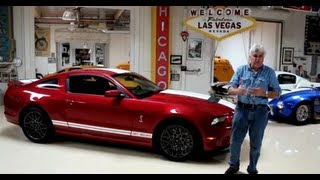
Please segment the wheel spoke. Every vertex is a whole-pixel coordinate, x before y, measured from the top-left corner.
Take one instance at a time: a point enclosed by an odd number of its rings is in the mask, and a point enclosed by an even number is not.
[[[24,121],[24,128],[27,135],[31,138],[35,140],[40,140],[44,138],[46,136],[48,129],[47,125],[44,118],[40,112],[34,111],[32,112],[30,112],[25,116]]]
[[[172,125],[170,126],[169,126],[162,132],[160,142],[161,147],[165,152],[166,153],[172,157],[177,158],[183,157],[188,155],[192,150],[194,144],[192,135],[190,131],[184,127],[179,125]]]

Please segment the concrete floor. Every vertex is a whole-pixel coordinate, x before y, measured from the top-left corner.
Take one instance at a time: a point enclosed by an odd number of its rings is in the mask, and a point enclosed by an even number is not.
[[[144,149],[123,146],[106,143],[96,143],[67,138],[59,138],[51,144],[35,144],[28,140],[23,134],[22,130],[17,126],[7,122],[3,114],[3,106],[0,106],[0,173],[14,173],[23,174],[34,173],[38,174],[47,173],[53,174],[57,173],[88,174],[96,173],[111,174],[148,174],[152,173],[167,174],[223,174],[228,167],[227,160],[228,162],[229,152],[223,152],[199,161],[189,161],[180,163],[168,161],[160,155],[156,154]],[[319,165],[320,159],[320,123],[298,126],[270,121],[266,131],[258,167],[259,173],[264,174],[281,174],[320,173]],[[249,159],[249,142],[247,137],[244,142],[241,155],[241,162],[240,173],[246,174],[246,169]]]

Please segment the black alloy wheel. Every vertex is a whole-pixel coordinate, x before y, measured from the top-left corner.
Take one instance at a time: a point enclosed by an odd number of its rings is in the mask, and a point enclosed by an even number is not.
[[[192,156],[195,151],[196,145],[195,133],[192,132],[191,128],[188,127],[184,125],[178,124],[173,124],[166,126],[161,132],[159,138],[159,147],[162,154],[170,160],[177,161],[184,161],[188,159]]]
[[[50,141],[53,135],[53,128],[52,123],[46,114],[41,110],[37,108],[31,108],[26,112],[22,118],[21,126],[26,137],[31,141],[37,143],[46,143]]]

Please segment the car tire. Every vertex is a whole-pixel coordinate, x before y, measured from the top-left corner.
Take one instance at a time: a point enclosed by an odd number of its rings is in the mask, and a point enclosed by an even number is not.
[[[311,109],[309,104],[305,103],[300,103],[302,104],[298,104],[295,109],[292,115],[293,116],[292,118],[296,121],[294,122],[298,125],[302,125],[307,124],[310,119],[311,115]]]
[[[21,120],[21,127],[23,131],[25,136],[31,141],[37,143],[47,143],[51,141],[54,135],[52,122],[51,121],[47,114],[42,110],[38,108],[31,108],[29,109],[23,113]]]
[[[161,127],[156,134],[156,138],[155,138],[157,150],[159,150],[161,154],[165,157],[170,160],[179,162],[187,160],[194,156],[196,156],[200,153],[202,145],[200,136],[194,127],[186,123],[180,121],[168,124]]]

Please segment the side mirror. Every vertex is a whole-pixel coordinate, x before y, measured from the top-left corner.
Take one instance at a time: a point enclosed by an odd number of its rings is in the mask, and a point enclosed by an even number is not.
[[[109,91],[105,91],[104,96],[107,97],[121,97],[124,95],[118,90],[107,90]]]

